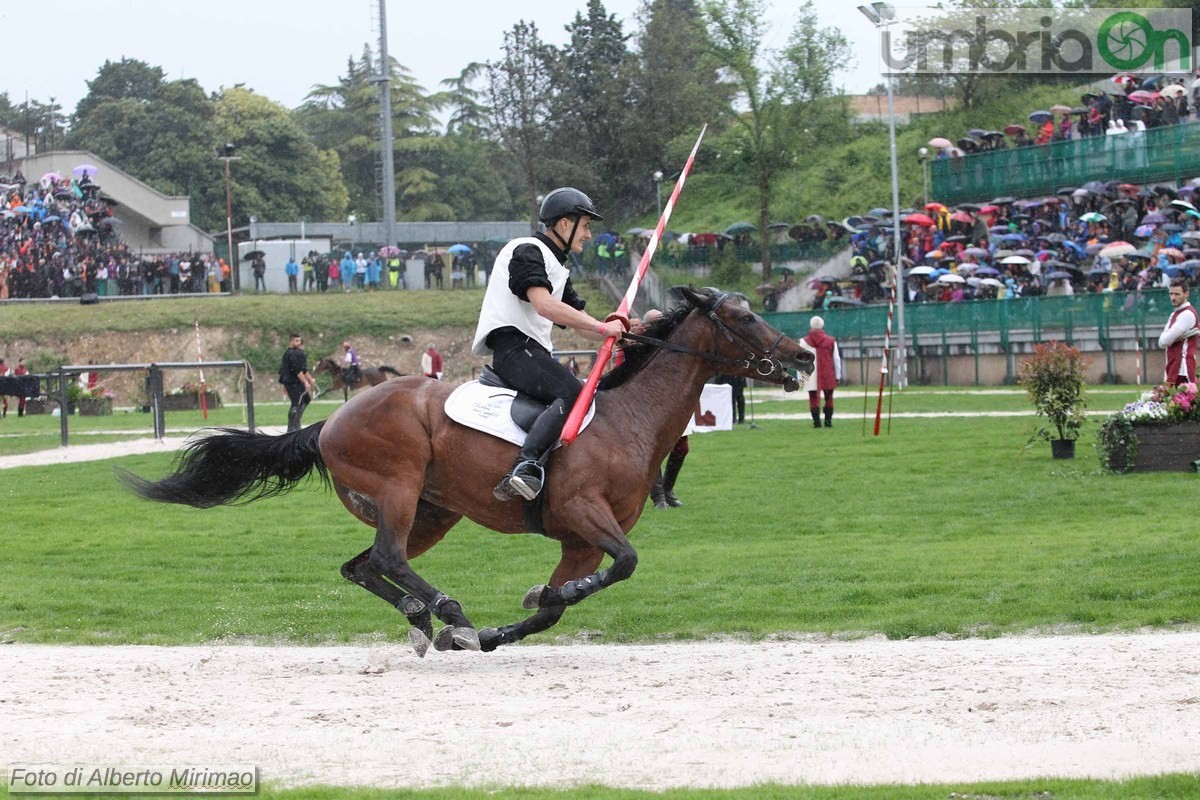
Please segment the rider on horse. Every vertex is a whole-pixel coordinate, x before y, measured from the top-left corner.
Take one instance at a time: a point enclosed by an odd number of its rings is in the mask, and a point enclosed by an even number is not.
[[[512,240],[498,253],[485,295],[472,350],[475,355],[493,355],[493,370],[511,386],[549,405],[532,425],[511,471],[492,491],[499,501],[518,496],[531,501],[541,490],[544,477],[540,459],[557,443],[568,414],[582,387],[578,379],[551,355],[553,327],[558,324],[601,339],[620,336],[628,326],[618,319],[600,321],[583,312],[585,302],[574,292],[566,264],[570,253],[581,253],[584,244],[592,238],[591,221],[603,219],[585,193],[565,186],[545,195],[538,214],[546,232]]]
[[[362,380],[362,373],[357,353],[352,347],[348,340],[342,343],[344,352],[342,371],[342,380],[347,386],[356,387]]]

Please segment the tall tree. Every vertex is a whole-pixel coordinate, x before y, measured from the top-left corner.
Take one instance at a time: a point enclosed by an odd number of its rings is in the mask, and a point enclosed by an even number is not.
[[[645,160],[642,173],[667,168],[665,157],[669,143],[678,138],[686,139],[685,153],[704,124],[715,125],[728,115],[734,91],[730,84],[721,80],[718,61],[714,55],[701,12],[695,0],[647,0],[642,7],[643,26],[639,34],[640,76],[635,88],[637,115],[633,133],[637,139],[633,147]]]
[[[543,189],[542,182],[545,177],[554,174],[554,164],[548,144],[548,128],[552,83],[553,50],[541,40],[535,23],[522,20],[504,33],[503,56],[497,61],[487,63],[488,95],[495,135],[519,173],[532,230],[536,230],[538,208],[536,198]]]
[[[759,226],[764,280],[771,279],[769,226],[773,179],[784,169],[792,165],[799,153],[815,144],[818,128],[812,121],[829,110],[834,72],[845,64],[851,53],[843,35],[834,28],[820,28],[812,2],[807,2],[798,10],[795,26],[785,48],[777,52],[766,46],[767,25],[764,0],[706,0],[704,7],[714,51],[738,91],[738,99],[746,110],[734,116],[741,134],[731,153],[741,158],[755,182],[759,200]]]
[[[551,118],[554,122],[553,138],[558,152],[571,153],[572,167],[556,178],[555,183],[577,183],[585,186],[600,208],[613,210],[626,207],[644,197],[649,181],[635,174],[634,164],[644,164],[632,147],[634,96],[638,65],[636,58],[629,50],[622,22],[607,12],[602,0],[588,0],[586,14],[578,13],[566,29],[571,38],[554,61]]]
[[[166,83],[165,73],[161,67],[153,66],[143,61],[123,57],[120,61],[114,62],[107,59],[99,69],[95,78],[86,82],[89,91],[77,105],[75,115],[77,119],[87,116],[96,105],[106,100],[127,99],[143,103],[155,100]]]

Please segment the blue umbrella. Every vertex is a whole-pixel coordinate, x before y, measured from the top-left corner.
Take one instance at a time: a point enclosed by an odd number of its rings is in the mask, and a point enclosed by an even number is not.
[[[1023,234],[1019,233],[1009,233],[999,237],[1000,241],[1005,242],[1012,242],[1025,241],[1027,237]]]
[[[61,217],[57,215],[52,215],[45,217],[44,222],[51,222],[60,221]]]
[[[1029,116],[1029,119],[1034,122],[1039,124],[1053,119],[1053,115],[1049,112],[1044,110],[1033,111]]]
[[[448,248],[448,252],[458,254],[463,254],[472,252],[471,248],[468,245],[459,243],[461,244],[455,244]]]
[[[1001,275],[1000,271],[992,267],[984,266],[975,270],[975,275],[984,277],[993,276]]]
[[[1066,241],[1062,243],[1063,247],[1069,248],[1077,253],[1081,257],[1085,255],[1085,251],[1083,247],[1077,243],[1072,241]]]
[[[1050,280],[1066,279],[1069,280],[1073,277],[1070,273],[1063,271],[1055,271],[1050,273],[1045,277]]]
[[[12,209],[15,213],[20,214],[26,214],[31,213],[32,209],[29,207],[21,205]]]

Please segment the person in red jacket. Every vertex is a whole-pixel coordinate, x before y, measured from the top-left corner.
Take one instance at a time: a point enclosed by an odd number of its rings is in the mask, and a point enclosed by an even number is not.
[[[425,377],[440,381],[443,371],[443,358],[431,341],[427,346],[426,352],[422,356],[421,361],[422,371]]]
[[[819,401],[819,394],[824,393],[824,427],[831,427],[834,407],[833,394],[842,376],[840,353],[835,340],[824,332],[824,319],[818,315],[810,319],[810,331],[799,344],[814,353],[816,358],[813,372],[806,382],[809,398],[810,410],[814,428],[821,428],[821,412]]]
[[[1196,382],[1196,355],[1197,343],[1200,338],[1200,316],[1189,302],[1189,288],[1187,279],[1183,277],[1172,278],[1169,290],[1169,298],[1174,310],[1158,342],[1166,351],[1165,382],[1172,386]]]
[[[12,375],[17,377],[27,375],[28,371],[25,365],[25,359],[22,357],[18,359],[17,365],[13,370]],[[26,407],[26,398],[22,396],[18,398],[18,417],[25,417]]]

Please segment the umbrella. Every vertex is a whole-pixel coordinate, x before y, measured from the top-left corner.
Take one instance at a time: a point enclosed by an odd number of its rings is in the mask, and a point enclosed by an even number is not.
[[[468,245],[459,243],[451,246],[448,250],[450,253],[459,254],[464,254],[472,252],[471,248]]]
[[[1181,261],[1184,260],[1184,254],[1179,250],[1175,248],[1165,248],[1159,251],[1159,255],[1164,255],[1173,260]]]
[[[1170,203],[1170,207],[1180,210],[1189,211],[1187,210],[1195,211],[1196,209],[1193,204],[1185,200],[1174,199]]]
[[[108,197],[102,197],[98,199],[104,203],[111,207],[115,207],[119,205],[119,202],[112,198]]]
[[[1156,226],[1150,224],[1138,226],[1134,232],[1134,236],[1140,238],[1147,238],[1153,235]]]
[[[1001,274],[1000,271],[992,267],[982,266],[975,270],[975,275],[987,277],[994,276]]]
[[[1000,209],[996,205],[988,204],[980,208],[978,213],[987,215],[999,213]]]
[[[1073,277],[1070,273],[1062,271],[1049,272],[1045,277],[1049,280],[1058,280],[1062,279],[1069,280]]]
[[[962,150],[969,153],[977,151],[979,147],[979,143],[976,140],[966,137],[958,139],[956,145]]]
[[[1072,112],[1072,107],[1061,104],[1052,105],[1049,110],[1053,113],[1062,113],[1067,114]]]
[[[10,209],[17,214],[26,214],[31,213],[32,209],[24,205],[20,205]]]
[[[1151,102],[1159,96],[1158,92],[1154,92],[1143,90],[1138,90],[1127,95],[1128,99],[1133,101],[1136,103],[1146,103]]]
[[[1003,288],[1004,284],[1000,281],[993,277],[985,277],[980,281],[980,285],[998,288]]]
[[[381,247],[379,251],[379,255],[384,258],[399,256],[401,251],[398,247],[387,245],[388,246]]]
[[[824,303],[828,306],[838,305],[855,306],[860,306],[864,305],[863,301],[850,297],[835,296],[831,297],[827,297]]]
[[[1174,233],[1183,230],[1183,226],[1177,223],[1166,223],[1159,226],[1159,230]],[[1187,211],[1188,216],[1196,215],[1200,215],[1200,212],[1194,211]]]
[[[1000,241],[1005,242],[1020,242],[1025,241],[1027,237],[1021,233],[1008,233],[999,237]]]
[[[639,227],[635,227],[627,230],[625,235],[631,235],[636,236],[643,233],[647,230]]]
[[[949,140],[943,137],[936,137],[928,141],[928,146],[940,149],[948,148],[953,146]]]
[[[1030,121],[1039,124],[1052,120],[1053,116],[1049,111],[1039,110],[1031,113],[1029,116]]]
[[[83,235],[95,233],[97,232],[96,228],[88,224],[84,224],[75,228],[74,233],[77,235]]]
[[[950,218],[952,221],[965,223],[971,223],[975,220],[972,215],[963,211],[959,211],[952,214]]]
[[[1125,256],[1130,254],[1136,252],[1137,248],[1128,242],[1118,241],[1105,245],[1098,249],[1099,254],[1105,257],[1114,257]],[[1087,249],[1091,250],[1092,245]]]
[[[40,182],[42,183],[46,183],[52,180],[63,180],[64,176],[59,173],[51,171],[46,173],[41,177]]]
[[[820,224],[825,222],[825,219],[820,215],[816,214],[812,214],[807,216],[804,221],[811,224]]]
[[[1066,241],[1066,236],[1060,233],[1052,233],[1039,238],[1042,238],[1049,242],[1056,244],[1060,244]]]
[[[1108,276],[1110,273],[1109,269],[1101,267],[1096,267],[1088,271],[1088,275],[1093,277],[1100,276]]]
[[[930,275],[934,272],[934,268],[929,266],[917,266],[908,270],[908,274],[920,276]]]
[[[789,227],[789,223],[777,222],[769,223],[767,227],[770,230],[784,230]],[[815,221],[820,222],[824,220],[819,218]]]
[[[735,236],[741,234],[752,232],[757,229],[754,226],[747,222],[736,222],[728,227],[725,231],[726,235]]]
[[[1086,254],[1083,247],[1077,243],[1072,241],[1066,241],[1062,243],[1063,247],[1071,250],[1081,257]]]
[[[1025,265],[1030,263],[1028,259],[1022,256],[1012,255],[1003,259],[1001,263],[1008,265]]]
[[[967,131],[968,136],[976,139],[981,138],[985,136],[987,132],[985,130],[977,128],[972,128]]]
[[[1081,216],[1080,219],[1085,222],[1094,223],[1103,222],[1107,220],[1106,216],[1097,212],[1090,212]]]
[[[1015,202],[1015,197],[1003,196],[1001,197],[997,197],[990,201],[992,205],[1000,206],[1001,205],[1010,204]]]
[[[947,273],[942,275],[938,278],[938,282],[943,283],[965,283],[965,278],[959,275],[952,273]]]
[[[1175,84],[1163,87],[1160,91],[1159,94],[1164,97],[1173,98],[1185,95],[1187,91],[1182,85]]]
[[[1119,86],[1124,86],[1130,84],[1136,83],[1138,79],[1135,75],[1124,73],[1119,73],[1113,76],[1112,81],[1115,84]]]
[[[253,259],[259,257],[265,257],[265,253],[260,250],[252,250],[245,253],[240,257],[243,259]]]
[[[1004,135],[1001,131],[989,131],[985,133],[983,138],[988,139],[1003,139]]]
[[[1191,272],[1200,267],[1200,260],[1187,260],[1178,265],[1178,268],[1185,271]]]
[[[1166,216],[1160,212],[1155,211],[1147,214],[1141,220],[1140,224],[1161,224],[1167,222],[1168,220]]]
[[[833,284],[840,280],[836,277],[826,275],[814,278],[811,282],[820,283],[826,283]]]
[[[937,202],[929,202],[924,206],[924,210],[929,211],[944,211],[948,210],[945,205]]]
[[[124,224],[123,220],[116,217],[108,217],[101,220],[97,224],[106,226],[111,227],[115,225],[119,225]]]
[[[93,175],[97,173],[99,169],[95,166],[90,164],[80,164],[72,169],[72,174],[76,175],[81,177],[85,175]]]
[[[1156,89],[1161,83],[1165,79],[1165,75],[1155,75],[1142,80],[1139,89]]]
[[[972,248],[968,248],[963,251],[963,255],[978,258],[988,258],[991,254],[983,248],[973,247]]]
[[[60,221],[61,217],[57,215],[51,215],[44,218],[43,222],[51,222]]]
[[[1004,133],[1013,136],[1026,132],[1026,128],[1022,125],[1016,124],[1011,124],[1004,127]]]
[[[934,225],[934,221],[928,216],[924,214],[911,214],[903,218],[902,222],[909,224],[913,224],[925,227],[931,227]]]

